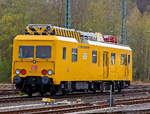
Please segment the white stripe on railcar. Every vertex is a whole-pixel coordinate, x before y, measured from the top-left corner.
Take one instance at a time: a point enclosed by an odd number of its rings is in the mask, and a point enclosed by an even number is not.
[[[130,50],[131,52],[131,48],[127,46],[123,46],[114,44],[104,43],[105,42],[92,41],[88,40],[88,44],[98,46],[106,47],[119,49],[126,50]],[[58,36],[58,39],[62,41],[72,42],[77,43],[79,42],[74,38],[66,37]]]
[[[113,48],[125,50],[131,50],[131,48],[127,46],[123,46],[114,44],[110,44],[101,42],[91,41],[88,40],[88,43],[92,45],[100,46],[105,47]]]
[[[74,38],[66,37],[58,36],[58,38],[59,40],[71,42],[78,43],[78,41]]]

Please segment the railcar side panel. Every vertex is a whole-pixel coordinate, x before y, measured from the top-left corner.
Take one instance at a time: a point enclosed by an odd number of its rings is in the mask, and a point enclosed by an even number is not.
[[[94,46],[89,45],[85,44],[75,43],[68,42],[58,41],[57,46],[58,47],[57,50],[58,54],[57,58],[58,62],[56,64],[56,70],[57,74],[56,76],[57,84],[60,84],[61,81],[91,81],[96,80],[94,81],[103,80],[101,81],[107,80],[105,81],[110,80],[108,81],[114,80],[118,81],[119,80],[131,80],[132,70],[132,62],[129,63],[131,64],[123,65],[121,63],[121,54],[123,54],[130,55],[132,58],[132,53],[128,50],[124,50],[111,48]],[[76,62],[72,62],[72,48],[76,48],[77,50],[77,60]],[[96,63],[92,63],[92,52],[93,50],[97,51],[97,61]],[[107,66],[106,70],[105,67],[103,59],[104,53],[106,53],[107,51]],[[63,53],[62,52],[63,47],[66,47],[66,60],[63,60],[62,57]],[[115,63],[113,64],[111,64],[111,53],[115,53]],[[130,60],[131,62],[131,57]],[[107,70],[106,72],[104,71]]]

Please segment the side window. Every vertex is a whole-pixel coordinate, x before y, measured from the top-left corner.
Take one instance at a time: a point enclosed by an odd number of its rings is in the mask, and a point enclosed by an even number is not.
[[[130,64],[130,55],[128,55],[128,64]]]
[[[105,54],[103,52],[103,66],[105,66]]]
[[[107,66],[108,62],[107,64],[107,60],[108,58],[107,57],[108,53],[104,52],[103,55],[103,66]]]
[[[121,54],[121,65],[124,65],[124,58],[125,60],[124,54]]]
[[[115,53],[111,53],[111,64],[115,64]]]
[[[125,54],[121,54],[121,65],[127,65],[127,55]]]
[[[63,60],[66,60],[66,47],[63,47]]]
[[[72,48],[72,62],[76,62],[77,60],[77,48]]]
[[[127,65],[127,54],[125,54],[124,64]]]
[[[92,63],[97,63],[97,51],[92,51]]]

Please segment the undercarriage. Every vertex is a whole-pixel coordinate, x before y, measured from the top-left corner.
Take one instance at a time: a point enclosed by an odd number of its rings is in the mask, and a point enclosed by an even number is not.
[[[62,81],[60,85],[55,85],[52,78],[36,76],[27,76],[29,77],[19,79],[17,80],[18,81],[14,80],[17,90],[18,89],[21,91],[26,93],[31,97],[33,92],[34,93],[39,92],[42,96],[46,93],[48,92],[52,95],[54,95],[59,92],[62,92],[60,93],[65,94],[75,92],[90,92],[90,91],[94,93],[97,92],[105,92],[111,89],[110,88],[112,85],[112,91],[113,93],[116,89],[119,92],[121,92],[121,90],[129,86],[130,85],[130,81]]]

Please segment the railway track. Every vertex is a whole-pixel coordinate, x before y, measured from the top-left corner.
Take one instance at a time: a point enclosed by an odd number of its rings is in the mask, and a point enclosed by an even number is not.
[[[94,100],[94,101],[98,100],[107,99],[109,96],[109,92],[105,92],[103,93],[94,93],[96,94],[90,93],[77,93],[69,94],[64,96],[60,95],[54,96],[47,96],[45,97],[49,97],[53,99],[61,100],[68,99],[66,100],[75,99],[89,99],[90,101]],[[38,101],[40,102],[42,98],[41,96],[37,96],[32,98],[30,98],[26,96],[12,96],[8,97],[0,97],[0,108],[1,106],[5,106],[9,105],[10,106],[14,104],[18,103],[22,104],[21,103],[31,102]],[[147,95],[145,94],[149,95],[150,91],[150,88],[145,88],[139,89],[139,87],[137,88],[138,87],[134,87],[134,89],[127,89],[123,91],[120,93],[113,93],[114,98],[120,98],[124,96],[128,97],[129,95],[129,97],[133,95],[136,95],[137,93],[143,95]]]
[[[81,99],[85,100],[88,99],[88,102],[92,101],[101,100],[109,98],[109,92],[105,92],[107,93],[94,93],[96,94],[90,93],[79,93],[69,94],[64,96],[60,95],[54,96],[46,96],[44,97],[49,97],[53,99],[55,99],[59,101],[60,100],[66,100],[66,99],[68,100],[73,99],[71,100],[77,99]],[[30,98],[26,96],[13,96],[9,97],[0,97],[0,108],[1,106],[5,106],[9,105],[10,106],[17,103],[21,103],[19,104],[30,102],[38,101],[40,102],[43,97],[39,96],[37,96]],[[147,90],[139,90],[129,91],[131,92],[127,91],[124,91],[120,93],[113,93],[113,97],[116,98],[122,98],[124,96],[128,97],[129,95],[129,97],[133,95],[135,95],[136,97],[137,91],[139,96],[141,93],[141,97],[143,95],[150,95],[149,92],[150,94],[150,89]]]
[[[15,85],[13,84],[9,84],[5,83],[7,84],[0,84],[0,90],[8,90],[15,89]]]
[[[9,96],[18,95],[19,91],[17,90],[13,84],[0,84],[0,97],[4,97]],[[136,85],[137,86],[132,86],[128,89],[127,90],[127,91],[132,90],[133,92],[133,90],[138,92],[142,91],[146,90],[144,91],[149,91],[147,89],[149,89],[150,91],[150,87],[148,88],[148,86],[144,86]],[[145,90],[140,89],[142,88]]]
[[[11,84],[0,84],[0,97],[2,97],[6,96],[4,97],[8,96],[17,95],[19,91],[15,88],[15,85]]]
[[[2,112],[0,113],[6,114],[10,114],[23,113],[38,114],[43,114],[41,113],[47,114],[51,113],[51,114],[55,113],[53,114],[60,113],[69,113],[74,112],[85,111],[89,110],[100,109],[109,107],[109,105],[107,101],[103,101],[101,102],[97,102],[85,103],[81,103],[69,105],[53,106],[38,108],[26,109],[18,110],[8,111]],[[116,103],[112,106],[115,107],[121,105],[128,105],[139,104],[146,103],[150,102],[150,97],[138,97],[140,98],[136,98],[130,99],[132,98],[124,99],[120,99],[116,100]]]
[[[7,96],[17,95],[19,92],[19,91],[15,89],[10,89],[12,90],[0,90],[0,97]]]
[[[36,101],[40,101],[41,99],[41,97],[35,97],[31,98],[27,97],[17,97],[19,96],[15,97],[3,98],[0,99],[0,107],[5,106],[10,106],[12,103],[12,106],[15,102],[15,104],[20,103],[20,104],[23,103],[32,102]]]
[[[67,99],[67,100],[72,102],[76,99],[82,99],[82,100],[84,103],[59,106],[52,106],[48,105],[48,107],[42,104],[38,109],[34,107],[32,109],[28,109],[16,110],[17,109],[6,111],[1,111],[0,113],[11,113],[9,114],[16,113],[22,113],[21,111],[29,112],[34,113],[54,113],[67,112],[85,111],[85,110],[99,109],[103,108],[108,107],[108,103],[106,102],[109,97],[109,92],[105,92],[107,93],[95,93],[97,94],[89,93],[81,93],[83,94],[78,93],[70,94],[65,96],[59,95],[58,95],[54,97],[46,96],[57,100],[55,101],[57,102],[61,101]],[[131,88],[127,89],[126,89],[120,93],[113,93],[113,97],[116,99],[117,99],[114,106],[121,105],[126,105],[127,101],[130,105],[128,98],[129,100],[132,96],[132,100],[134,100],[132,103],[134,104],[135,100],[136,100],[137,103],[140,103],[149,102],[150,96],[150,87],[148,86],[131,86]],[[37,103],[37,104],[41,104],[41,99],[43,98],[39,96],[31,98],[27,97],[10,97],[6,98],[0,97],[0,108],[8,106],[16,106],[29,104],[31,105]],[[141,98],[146,100],[140,101],[135,97],[139,97]],[[142,96],[145,96],[145,98],[140,97]],[[97,102],[97,101],[101,101],[102,102]],[[133,97],[134,95],[134,99]],[[121,98],[125,98],[123,99]],[[126,98],[126,101],[125,99]],[[121,104],[118,104],[119,103]],[[39,109],[41,110],[38,110]]]

